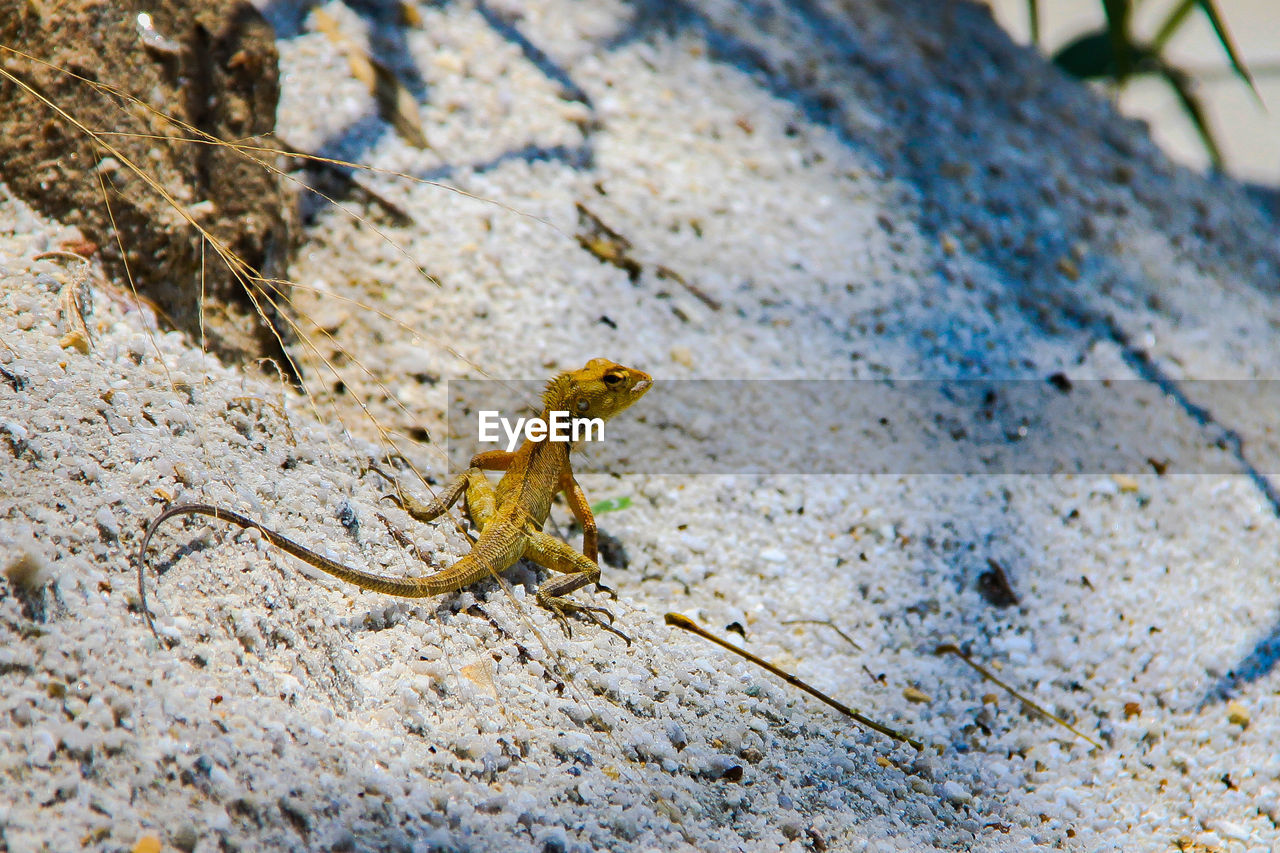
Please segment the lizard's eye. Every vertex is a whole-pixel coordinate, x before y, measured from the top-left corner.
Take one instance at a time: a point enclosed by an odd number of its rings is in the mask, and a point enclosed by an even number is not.
[[[580,398],[576,403],[575,408],[580,413],[585,413],[588,409],[590,404],[588,400],[584,398]]]
[[[619,374],[615,373],[604,374],[603,380],[606,386],[610,387],[614,387],[623,381],[623,377]]]

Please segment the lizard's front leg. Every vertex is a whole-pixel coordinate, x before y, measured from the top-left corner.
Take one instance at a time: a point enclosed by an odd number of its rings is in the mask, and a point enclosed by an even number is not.
[[[564,492],[569,506],[574,516],[583,530],[583,539],[582,554],[598,565],[598,530],[591,508],[584,491],[573,476],[571,470],[566,470],[561,476],[558,489]]]
[[[573,592],[590,584],[599,584],[600,570],[597,564],[565,543],[541,531],[527,531],[528,540],[523,556],[546,568],[563,574],[545,581],[536,591],[536,599],[539,605],[550,610],[563,620],[562,626],[568,634],[566,613],[581,613],[599,626],[621,637],[630,645],[631,639],[611,626],[614,617],[607,609],[578,603],[567,598]],[[609,620],[604,622],[597,614],[601,614]]]

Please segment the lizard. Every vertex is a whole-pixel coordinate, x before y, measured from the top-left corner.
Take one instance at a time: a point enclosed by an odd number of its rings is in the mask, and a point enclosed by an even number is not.
[[[584,492],[574,477],[570,457],[572,442],[527,438],[518,449],[481,451],[471,458],[468,469],[454,477],[432,501],[424,502],[401,490],[388,496],[417,521],[430,522],[442,515],[465,494],[467,510],[479,533],[470,551],[448,567],[422,578],[388,577],[353,568],[323,556],[243,514],[207,503],[184,503],[167,507],[148,525],[137,555],[138,586],[142,612],[153,635],[157,632],[146,604],[144,573],[148,545],[159,527],[167,520],[184,515],[202,515],[258,531],[275,546],[319,570],[367,590],[415,599],[457,591],[511,566],[523,557],[558,574],[537,587],[536,602],[553,613],[568,634],[567,613],[580,613],[599,626],[630,640],[594,614],[601,613],[613,620],[607,609],[573,602],[567,597],[580,588],[600,581],[597,526]],[[569,412],[571,418],[611,419],[641,398],[653,384],[649,374],[597,357],[580,369],[557,374],[546,385],[542,395],[542,419],[550,423],[552,412]],[[555,495],[564,491],[569,507],[583,530],[582,552],[542,530]],[[505,472],[495,488],[485,471]]]

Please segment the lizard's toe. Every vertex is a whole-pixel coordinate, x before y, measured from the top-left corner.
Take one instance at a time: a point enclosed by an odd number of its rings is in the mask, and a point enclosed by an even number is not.
[[[632,643],[631,637],[612,626],[615,620],[612,612],[604,608],[591,606],[581,606],[580,610],[588,620],[602,629],[616,635],[625,641],[629,647]],[[607,622],[599,616],[596,614],[600,614],[607,618]]]
[[[572,632],[570,624],[566,614],[566,609],[560,602],[553,598],[538,594],[536,599],[539,605],[550,611],[565,634],[566,638],[572,637]]]
[[[553,612],[556,619],[566,638],[572,638],[572,629],[571,624],[565,613],[559,610],[554,610]]]
[[[608,624],[591,613],[587,614],[588,619],[598,626],[598,627],[623,639],[628,646],[632,645],[632,641],[629,636],[612,625],[613,616],[607,611],[603,611],[609,616],[609,620]]]
[[[632,642],[630,637],[613,627],[614,615],[606,608],[582,604],[557,597],[539,595],[537,599],[539,604],[553,613],[568,637],[572,636],[568,618],[568,614],[578,615],[600,628],[616,635],[623,639],[630,646]]]

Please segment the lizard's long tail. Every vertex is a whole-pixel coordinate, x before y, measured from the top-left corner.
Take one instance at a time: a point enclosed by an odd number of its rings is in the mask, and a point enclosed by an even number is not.
[[[180,504],[166,509],[151,522],[147,529],[137,556],[138,588],[142,612],[152,632],[156,632],[146,601],[144,574],[147,548],[152,537],[162,523],[169,519],[184,515],[201,515],[232,523],[244,529],[257,529],[273,545],[323,572],[365,589],[402,597],[417,598],[441,594],[459,589],[490,574],[490,568],[476,559],[474,554],[465,555],[448,568],[424,578],[390,578],[355,569],[325,557],[248,517],[227,509],[207,504]]]

